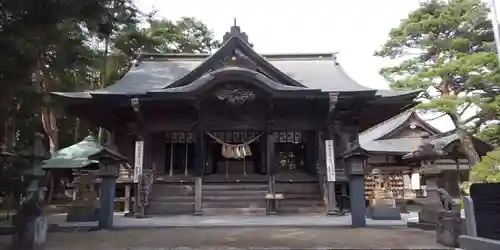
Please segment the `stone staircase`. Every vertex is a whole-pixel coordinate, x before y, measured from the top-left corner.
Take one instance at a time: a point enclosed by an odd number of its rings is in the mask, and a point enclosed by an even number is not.
[[[291,182],[287,183],[276,183],[276,193],[283,193],[285,199],[281,201],[278,209],[279,214],[305,214],[324,213],[325,209],[324,202],[321,196],[319,188],[318,183],[313,181],[311,182],[303,182],[295,183]]]
[[[149,204],[146,210],[146,215],[169,215],[192,214],[194,213],[194,196],[195,194],[194,183],[191,182],[187,183],[160,183],[162,182],[153,184],[152,192],[149,197]]]
[[[229,181],[212,180],[208,179],[203,183],[202,194],[202,199],[203,215],[265,215],[266,205],[264,198],[268,190],[268,186],[266,182],[262,181],[249,180]],[[149,197],[149,204],[146,210],[146,214],[151,215],[165,215],[194,214],[195,190],[194,182],[158,182],[153,185],[152,191]],[[320,194],[319,187],[316,181],[280,181],[276,183],[276,192],[284,194],[284,200],[280,201],[278,209],[278,214],[300,214],[321,213],[325,213],[324,203]]]
[[[204,183],[202,192],[203,208],[203,215],[265,215],[265,202],[264,198],[268,188],[266,184],[258,183]]]
[[[265,195],[268,189],[267,184],[259,183],[205,183],[203,187],[203,207],[204,215],[265,215]],[[325,212],[324,203],[319,192],[318,186],[316,182],[304,183],[276,183],[276,193],[283,193],[285,199],[280,202],[278,209],[278,214],[300,214],[321,213]]]

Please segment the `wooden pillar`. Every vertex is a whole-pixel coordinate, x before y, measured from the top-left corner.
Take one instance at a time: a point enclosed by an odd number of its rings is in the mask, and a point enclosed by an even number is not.
[[[266,157],[266,167],[268,175],[268,195],[273,198],[267,199],[266,214],[271,215],[277,213],[276,208],[276,200],[274,199],[275,195],[275,176],[277,169],[275,158],[275,142],[272,129],[273,125],[270,121],[266,133],[266,150],[267,148]]]
[[[327,211],[327,215],[342,215],[343,211],[338,211],[337,207],[336,198],[336,193],[335,188],[336,178],[333,180],[328,180],[327,178],[327,192],[328,196]],[[335,147],[335,134],[333,124],[329,124],[327,127],[327,139],[333,141],[333,161],[335,168],[335,173],[337,169],[336,162],[336,154],[337,149]],[[322,153],[327,154],[326,150],[331,150],[325,148],[324,152]],[[324,141],[321,142],[324,143]]]
[[[319,183],[324,204],[326,207],[328,204],[328,194],[326,182],[326,173],[325,146],[322,133],[321,131],[318,131],[316,135],[317,151],[317,163],[318,173],[320,176]]]
[[[131,184],[127,183],[125,185],[125,194],[124,209],[124,213],[126,214],[130,213],[131,193]]]
[[[203,182],[202,177],[205,170],[204,139],[204,131],[201,125],[199,124],[195,127],[194,134],[195,151],[194,164],[194,174],[196,175],[195,184],[195,208],[194,215],[202,215],[203,211],[202,210],[202,188]]]

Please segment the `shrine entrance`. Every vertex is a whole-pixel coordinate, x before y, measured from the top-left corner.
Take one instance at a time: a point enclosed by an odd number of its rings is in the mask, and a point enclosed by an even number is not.
[[[246,177],[252,175],[266,175],[265,156],[265,144],[263,141],[263,132],[255,131],[217,131],[207,133],[207,144],[206,165],[204,175],[219,175],[229,177]]]

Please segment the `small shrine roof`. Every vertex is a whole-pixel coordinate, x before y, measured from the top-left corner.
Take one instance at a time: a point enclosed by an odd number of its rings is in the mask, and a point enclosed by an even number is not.
[[[93,135],[89,135],[81,141],[68,147],[62,149],[54,153],[54,155],[49,159],[42,162],[42,169],[77,169],[86,167],[93,164],[99,163],[99,161],[95,159],[91,159],[95,156],[103,153],[116,156],[116,158],[125,159],[125,157],[113,150],[102,146]]]
[[[414,151],[417,147],[421,145],[424,140],[420,137],[387,138],[388,135],[397,129],[410,123],[413,118],[421,122],[424,126],[428,128],[431,134],[428,142],[434,145],[436,150],[445,150],[448,146],[457,141],[460,140],[458,134],[452,131],[443,133],[429,124],[419,117],[415,110],[408,110],[394,117],[376,125],[359,134],[359,142],[362,148],[371,153],[384,153],[400,155],[404,155]],[[473,137],[473,141],[481,156],[492,149],[491,145],[477,138]]]

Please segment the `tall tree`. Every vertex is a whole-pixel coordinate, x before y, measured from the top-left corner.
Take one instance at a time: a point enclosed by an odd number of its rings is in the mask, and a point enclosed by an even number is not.
[[[47,91],[67,89],[68,79],[74,79],[69,83],[73,83],[83,75],[91,68],[89,59],[92,53],[88,45],[90,37],[97,33],[103,23],[111,24],[111,29],[116,29],[120,24],[131,22],[135,18],[137,11],[130,0],[102,0],[98,1],[82,0],[41,0],[39,1],[9,1],[1,3],[0,22],[0,55],[2,59],[0,63],[0,120],[7,121],[4,128],[0,129],[0,141],[4,142],[7,138],[13,138],[9,135],[14,133],[17,141],[25,130],[31,136],[33,129],[40,130],[40,117],[53,117],[53,111],[49,109]],[[26,115],[19,112],[30,115],[30,121],[39,121],[26,123],[21,121],[14,122],[14,118],[26,119]],[[17,129],[14,123],[20,127],[31,124],[29,129]],[[46,131],[49,136],[54,136],[50,129]],[[47,123],[55,119],[42,119]],[[53,124],[45,128],[53,127]]]
[[[380,73],[389,81],[392,88],[405,88],[426,90],[423,103],[420,107],[432,112],[440,112],[450,117],[460,138],[463,149],[471,165],[475,165],[480,159],[471,141],[471,135],[478,132],[481,126],[485,123],[499,118],[499,106],[500,100],[497,96],[485,95],[500,82],[500,71],[494,47],[494,39],[491,22],[488,18],[489,11],[485,4],[479,0],[429,0],[421,3],[420,7],[409,14],[399,25],[390,31],[388,40],[375,55],[400,60],[400,64],[393,67],[383,68]]]

